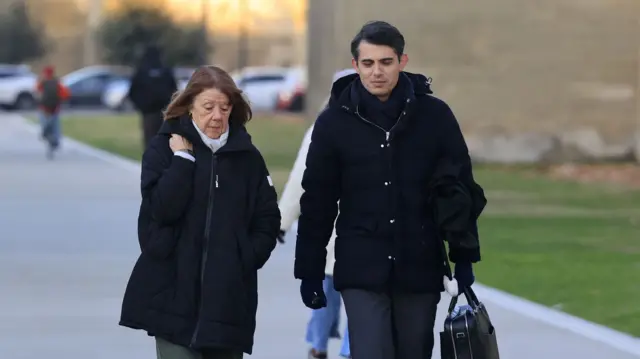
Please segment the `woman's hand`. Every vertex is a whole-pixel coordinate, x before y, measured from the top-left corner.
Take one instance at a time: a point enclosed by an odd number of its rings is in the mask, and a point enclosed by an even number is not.
[[[192,151],[193,149],[192,144],[182,136],[176,134],[172,134],[169,141],[169,145],[171,149],[174,153],[181,150],[185,150]]]

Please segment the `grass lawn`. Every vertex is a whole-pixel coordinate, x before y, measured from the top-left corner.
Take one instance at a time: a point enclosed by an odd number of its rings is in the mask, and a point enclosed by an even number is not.
[[[564,181],[552,180],[530,169],[498,169],[494,167],[476,167],[476,180],[485,188],[489,202],[480,223],[483,261],[476,266],[476,274],[480,282],[640,337],[640,191],[604,185],[587,185]],[[65,134],[94,146],[136,159],[141,156],[139,121],[135,116],[106,116],[97,118],[68,117],[63,122]],[[255,117],[248,127],[254,142],[264,155],[278,189],[284,185],[308,123],[265,117]]]

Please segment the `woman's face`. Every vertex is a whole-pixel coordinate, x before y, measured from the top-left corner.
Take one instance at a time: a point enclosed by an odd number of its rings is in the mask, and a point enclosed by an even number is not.
[[[229,119],[232,109],[229,98],[222,92],[215,88],[211,88],[202,92],[195,97],[192,106],[192,117],[195,123],[202,132],[210,138],[217,139],[228,130]]]

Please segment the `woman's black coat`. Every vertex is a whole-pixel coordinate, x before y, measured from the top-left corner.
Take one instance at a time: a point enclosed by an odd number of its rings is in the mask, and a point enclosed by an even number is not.
[[[257,271],[265,264],[275,246],[280,224],[280,214],[277,204],[277,196],[263,158],[252,142],[244,127],[231,125],[227,143],[214,154],[202,141],[189,118],[167,120],[143,155],[141,180],[142,200],[138,221],[138,230],[141,253],[128,282],[122,306],[120,325],[145,330],[151,335],[160,337],[177,344],[199,350],[218,347],[231,348],[251,354],[256,322],[257,300]],[[174,155],[169,146],[169,134],[179,134],[193,143],[196,162]]]

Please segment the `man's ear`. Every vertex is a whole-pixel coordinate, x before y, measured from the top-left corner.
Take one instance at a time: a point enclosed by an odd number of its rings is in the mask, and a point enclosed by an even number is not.
[[[404,70],[404,69],[407,64],[409,60],[408,56],[407,54],[403,54],[400,58],[400,67],[401,71]]]
[[[359,73],[358,63],[356,59],[354,58],[352,58],[352,67],[353,67],[355,71]]]

